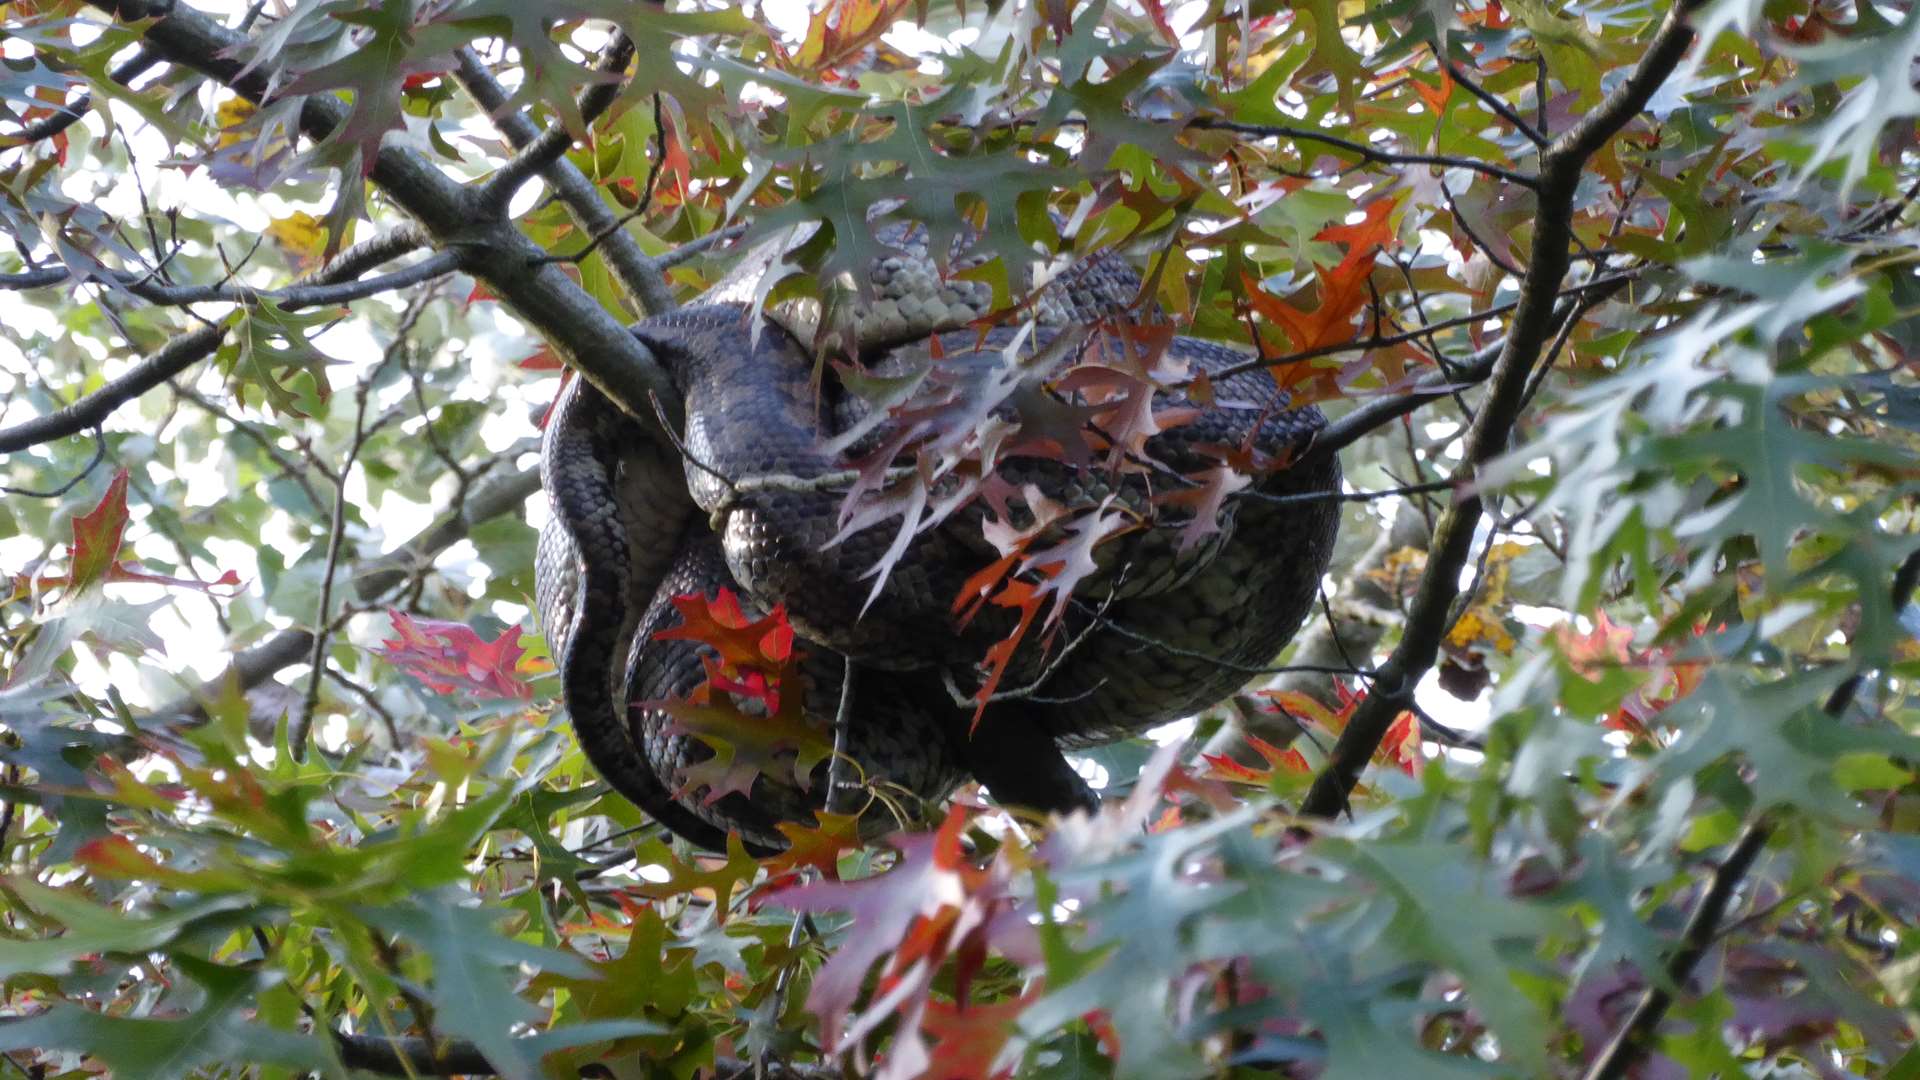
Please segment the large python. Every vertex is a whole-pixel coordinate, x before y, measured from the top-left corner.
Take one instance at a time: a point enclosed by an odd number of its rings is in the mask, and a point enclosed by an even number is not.
[[[1012,399],[1077,421],[1094,448],[1016,444],[999,456],[989,498],[979,468],[937,477],[925,493],[962,507],[913,536],[873,595],[866,577],[898,539],[898,520],[840,534],[847,464],[890,446],[906,421],[879,414],[835,377],[815,379],[814,320],[806,309],[780,308],[761,326],[751,317],[757,282],[781,253],[765,245],[693,305],[632,327],[671,373],[686,408],[680,446],[665,446],[580,378],[567,383],[547,424],[541,465],[552,511],[537,552],[537,600],[579,740],[594,768],[620,793],[675,833],[717,850],[734,830],[756,854],[784,847],[781,823],[804,822],[827,801],[827,761],[801,783],[765,771],[743,792],[716,799],[688,774],[714,750],[675,724],[657,703],[686,697],[708,678],[700,643],[655,637],[678,622],[673,597],[733,589],[755,614],[782,604],[802,641],[804,716],[824,734],[846,713],[836,744],[866,791],[892,794],[871,803],[861,824],[870,833],[893,825],[905,802],[938,800],[971,774],[1004,802],[1052,811],[1093,804],[1093,794],[1060,754],[1193,713],[1229,694],[1282,647],[1310,608],[1337,529],[1336,502],[1310,496],[1338,490],[1337,461],[1268,470],[1223,500],[1166,498],[1233,455],[1286,463],[1324,422],[1317,408],[1292,408],[1264,370],[1213,379],[1203,402],[1169,389],[1153,395],[1153,414],[1190,413],[1133,448],[1108,442],[1093,407],[1113,355],[1088,358],[1081,328],[1125,314],[1140,280],[1119,258],[1105,255],[1050,283],[1025,310],[1026,329],[957,330],[991,313],[989,289],[939,272],[917,228],[886,224],[876,236],[897,250],[874,264],[851,326],[856,351],[874,372],[897,377],[936,369],[953,386],[997,380],[1023,393],[983,396],[997,407],[974,423],[1006,422]],[[954,688],[977,685],[976,662],[1015,626],[1017,614],[994,608],[961,627],[951,615],[958,592],[995,554],[990,529],[1040,529],[1059,514],[1058,541],[1101,513],[1128,515],[1137,525],[1083,553],[1085,575],[1050,633],[1031,632],[1001,684],[1025,689],[976,710],[955,700]],[[1155,373],[1218,373],[1245,361],[1245,354],[1194,338],[1173,337]],[[1212,515],[1218,529],[1188,528],[1195,514]]]

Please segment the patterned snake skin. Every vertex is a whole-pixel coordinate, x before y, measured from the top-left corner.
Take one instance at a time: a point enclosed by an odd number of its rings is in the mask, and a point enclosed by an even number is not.
[[[757,854],[783,848],[780,822],[806,822],[826,800],[830,765],[822,761],[804,786],[773,769],[718,800],[687,774],[713,751],[647,703],[685,697],[705,680],[702,644],[654,637],[679,623],[672,597],[732,588],[753,615],[783,604],[800,639],[805,719],[829,741],[848,671],[854,678],[840,744],[864,793],[863,831],[883,832],[973,775],[1004,802],[1053,811],[1095,802],[1060,750],[1110,741],[1204,708],[1237,690],[1248,668],[1270,662],[1310,609],[1337,530],[1337,503],[1228,497],[1212,534],[1181,537],[1191,516],[1153,497],[1236,451],[1286,459],[1325,422],[1316,408],[1290,409],[1265,371],[1214,379],[1204,405],[1167,390],[1152,399],[1156,417],[1186,407],[1192,418],[1155,433],[1127,469],[1068,463],[1053,454],[1003,454],[995,470],[1003,484],[917,534],[874,595],[868,574],[895,541],[899,518],[839,536],[847,465],[886,443],[902,420],[877,417],[833,376],[814,381],[817,311],[788,304],[757,328],[750,317],[758,281],[785,248],[760,247],[692,307],[642,321],[633,330],[669,370],[686,403],[683,447],[663,447],[584,380],[570,380],[547,424],[541,468],[553,510],[536,555],[538,602],[580,743],[600,775],[653,818],[696,844],[719,850],[732,830]],[[1024,313],[1033,328],[951,332],[990,312],[988,286],[939,274],[914,228],[887,224],[876,235],[899,252],[874,263],[850,333],[870,371],[886,376],[935,368],[954,380],[1022,378],[1056,401],[1084,403],[1085,391],[1060,390],[1101,353],[1075,358],[1076,329],[1122,314],[1140,290],[1137,275],[1116,257],[1099,257],[1050,283]],[[973,705],[957,705],[951,688],[978,686],[977,662],[1014,626],[1014,613],[994,607],[961,627],[950,612],[967,579],[999,554],[986,537],[998,518],[1024,525],[1059,504],[1086,515],[1111,510],[1145,524],[1101,543],[1044,650],[1037,627],[1014,657],[1001,687],[1031,690],[990,704],[975,727]],[[1242,352],[1175,336],[1157,370],[1217,373],[1246,359]],[[1254,477],[1248,490],[1273,496],[1338,490],[1337,462]],[[959,484],[950,476],[932,486],[935,499]]]

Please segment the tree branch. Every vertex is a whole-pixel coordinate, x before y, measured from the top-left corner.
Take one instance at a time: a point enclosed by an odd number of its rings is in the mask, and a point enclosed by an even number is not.
[[[101,388],[64,407],[0,431],[0,454],[6,454],[101,426],[114,411],[216,352],[226,336],[226,324],[209,324],[177,336],[152,355]],[[409,285],[451,271],[453,255],[436,256],[408,269],[365,282],[350,281],[369,268],[418,247],[426,239],[418,230],[402,228],[347,249],[309,277],[312,284],[280,291],[288,308],[341,301],[376,281],[390,282],[362,294],[367,296],[393,286],[391,279],[405,277]]]
[[[1256,370],[1297,363],[1332,355],[1392,346],[1424,338],[1442,331],[1489,320],[1517,309],[1521,301],[1517,300],[1417,326],[1410,330],[1382,335],[1377,330],[1365,337],[1321,346],[1275,358],[1257,357],[1210,374],[1210,378],[1217,380]],[[1639,277],[1636,271],[1627,272],[1567,287],[1562,294],[1574,294],[1599,289],[1611,290]],[[1513,276],[1520,277],[1519,270],[1512,270]]]
[[[645,430],[656,430],[647,395],[658,394],[676,416],[680,402],[670,379],[643,344],[558,267],[537,264],[545,254],[509,221],[480,214],[473,194],[418,153],[389,144],[375,153],[368,177],[431,234],[440,245],[463,252],[462,268],[475,275],[548,341],[562,359],[643,424]],[[271,89],[264,69],[245,70],[242,54],[247,39],[182,3],[141,0],[87,0],[90,4],[129,22],[149,18],[143,43],[167,60],[184,64],[218,81],[257,105]],[[301,130],[309,139],[323,140],[345,120],[348,106],[330,94],[304,97],[300,115]]]
[[[430,565],[438,555],[467,537],[474,526],[514,511],[541,488],[538,468],[528,468],[478,485],[466,501],[394,551],[353,567],[347,574],[361,603],[373,603],[402,585],[415,568]],[[282,670],[310,657],[315,635],[304,629],[287,629],[238,654],[227,670],[203,684],[184,698],[154,710],[156,719],[181,718],[200,721],[207,716],[205,703],[218,700],[231,684],[244,692],[265,683]],[[499,456],[510,458],[527,451],[516,447]]]
[[[1763,817],[1748,824],[1725,859],[1715,871],[1707,889],[1689,917],[1681,935],[1680,944],[1667,961],[1665,974],[1672,987],[1684,985],[1718,932],[1719,925],[1739,885],[1765,847],[1772,829]],[[1663,985],[1649,985],[1639,1002],[1584,1076],[1584,1080],[1620,1080],[1645,1052],[1645,1041],[1664,1016],[1672,1002],[1672,992]]]
[[[394,1037],[372,1034],[348,1034],[335,1031],[332,1035],[342,1061],[349,1068],[388,1075],[405,1076],[453,1074],[496,1075],[498,1071],[474,1045],[460,1040],[441,1040],[437,1046],[423,1037]],[[841,1071],[825,1066],[792,1064],[768,1060],[764,1064],[768,1080],[838,1080]],[[736,1080],[755,1075],[756,1063],[718,1056],[715,1063],[720,1080]]]
[[[1544,147],[1548,145],[1549,140],[1495,94],[1489,91],[1469,75],[1459,64],[1448,61],[1447,66],[1450,77],[1500,117],[1505,120],[1537,146]]]
[[[540,174],[568,210],[576,225],[589,235],[599,237],[601,255],[623,289],[636,300],[645,314],[656,314],[673,308],[673,298],[661,269],[623,229],[588,177],[562,155],[547,165]],[[496,126],[515,147],[525,149],[541,132],[530,118],[519,112],[503,112],[510,97],[471,48],[457,50],[455,77],[492,118]]]
[[[1384,151],[1367,144],[1344,138],[1322,130],[1285,125],[1253,124],[1221,118],[1198,118],[1187,124],[1189,128],[1228,131],[1258,137],[1271,137],[1318,142],[1377,164],[1398,165],[1437,165],[1474,171],[1532,189],[1539,187],[1538,178],[1480,160],[1458,156]]]
[[[86,115],[91,108],[93,100],[91,92],[84,92],[71,103],[59,105],[53,114],[26,126],[18,133],[6,138],[16,140],[15,145],[27,145],[57,136],[71,127]],[[160,62],[160,57],[142,49],[111,72],[109,77],[115,82],[127,84]]]
[[[1736,889],[1768,842],[1773,825],[1763,813],[1747,824],[1729,854],[1716,871],[1683,930],[1680,944],[1665,964],[1666,986],[1650,982],[1638,1003],[1583,1076],[1583,1080],[1620,1080],[1646,1054],[1648,1041],[1672,1004],[1673,990],[1683,987],[1719,932],[1720,923]],[[1920,583],[1920,548],[1907,554],[1893,576],[1891,595],[1894,609],[1905,609]],[[1823,704],[1822,710],[1829,718],[1840,719],[1851,706],[1866,674],[1857,670],[1837,685]]]
[[[1695,37],[1686,20],[1690,6],[1684,2],[1670,11],[1637,69],[1592,112],[1543,150],[1532,248],[1518,306],[1490,376],[1488,393],[1468,434],[1454,496],[1436,526],[1433,544],[1399,644],[1381,667],[1371,692],[1356,710],[1300,807],[1305,816],[1331,817],[1346,807],[1348,796],[1394,720],[1413,703],[1415,687],[1434,664],[1485,503],[1474,480],[1479,469],[1504,452],[1523,403],[1530,376],[1556,326],[1556,301],[1571,259],[1573,200],[1586,160],[1641,111],[1655,90],[1675,69]]]
[[[278,289],[259,289],[231,282],[176,286],[156,283],[148,273],[114,272],[110,283],[158,306],[180,306],[209,302],[250,303],[266,300],[291,308],[343,304],[389,291],[407,288],[457,271],[461,257],[457,252],[440,252],[400,270],[360,280],[341,280],[334,284],[297,284]],[[72,273],[65,268],[52,268],[0,276],[0,291],[44,288],[72,281]]]
[[[543,130],[519,147],[519,151],[476,190],[476,202],[482,213],[502,214],[517,190],[535,175],[543,173],[560,159],[573,142],[573,133],[563,126]],[[622,76],[634,53],[633,41],[624,33],[619,33],[596,66],[597,71],[610,77],[584,90],[577,104],[583,130],[614,102],[624,80]]]

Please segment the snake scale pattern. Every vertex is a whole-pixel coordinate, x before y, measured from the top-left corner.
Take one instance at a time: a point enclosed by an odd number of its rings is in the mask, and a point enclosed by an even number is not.
[[[1090,806],[1097,800],[1061,752],[1112,740],[1208,707],[1245,683],[1247,669],[1270,662],[1310,610],[1338,528],[1336,501],[1249,498],[1338,491],[1337,461],[1263,471],[1217,507],[1216,530],[1186,528],[1200,512],[1165,494],[1236,453],[1285,462],[1325,423],[1317,408],[1291,408],[1265,370],[1214,378],[1202,402],[1165,388],[1151,396],[1154,418],[1174,417],[1129,455],[1101,442],[1098,424],[1082,423],[1098,453],[1015,451],[997,456],[992,489],[949,475],[930,485],[933,499],[962,490],[974,496],[913,534],[875,594],[868,574],[897,541],[899,519],[841,534],[846,467],[886,446],[905,420],[878,412],[834,375],[815,380],[816,308],[776,306],[759,326],[752,317],[759,282],[788,246],[764,243],[691,307],[644,320],[632,328],[668,369],[685,402],[681,447],[664,446],[583,379],[569,380],[546,426],[541,460],[551,511],[536,554],[537,604],[558,664],[565,703],[590,764],[619,792],[667,828],[700,846],[722,850],[731,830],[757,855],[784,847],[781,822],[806,822],[826,801],[831,765],[823,760],[805,780],[769,770],[719,799],[687,773],[714,752],[652,703],[686,697],[705,681],[704,644],[655,636],[679,623],[673,597],[731,589],[754,616],[783,604],[800,641],[804,719],[827,739],[844,709],[838,743],[864,791],[863,832],[880,833],[974,776],[1002,802],[1050,811]],[[1128,315],[1141,281],[1119,256],[1100,256],[1054,279],[1022,313],[1028,326],[979,332],[968,325],[991,314],[990,289],[952,275],[976,260],[958,256],[943,275],[916,226],[887,223],[875,235],[895,252],[874,262],[853,316],[854,351],[872,374],[938,373],[952,385],[1014,387],[981,422],[1005,421],[1010,399],[1094,416],[1114,353],[1088,344],[1084,328]],[[1088,521],[1101,514],[1133,523],[1094,547],[1056,626],[1022,639],[1001,686],[1023,688],[976,711],[953,692],[979,686],[978,660],[1014,627],[1015,612],[995,609],[961,626],[951,611],[968,578],[996,557],[993,530]],[[1195,338],[1173,337],[1154,373],[1218,373],[1245,361],[1246,354]]]

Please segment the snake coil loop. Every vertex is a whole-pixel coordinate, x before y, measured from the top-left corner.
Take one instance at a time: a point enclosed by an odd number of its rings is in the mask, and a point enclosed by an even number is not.
[[[720,850],[732,830],[757,854],[784,847],[780,823],[805,820],[826,802],[828,762],[803,779],[764,773],[722,797],[688,773],[715,752],[657,705],[687,696],[706,680],[703,644],[654,636],[677,619],[673,597],[732,589],[755,614],[783,605],[800,639],[803,716],[820,732],[832,731],[848,672],[854,680],[841,748],[869,790],[893,793],[867,809],[863,830],[885,830],[904,803],[939,800],[970,773],[1003,801],[1055,811],[1096,802],[1061,750],[1107,742],[1205,708],[1239,688],[1246,668],[1270,662],[1310,609],[1338,527],[1335,500],[1274,501],[1243,496],[1337,492],[1340,473],[1333,459],[1243,478],[1224,471],[1226,457],[1288,461],[1325,422],[1315,407],[1292,408],[1266,371],[1220,376],[1247,356],[1211,342],[1174,336],[1155,370],[1184,369],[1213,379],[1204,402],[1144,381],[1137,357],[1075,354],[1082,328],[1122,314],[1141,289],[1137,275],[1117,257],[1103,256],[1047,285],[1027,312],[1032,330],[964,331],[991,307],[990,289],[940,274],[914,227],[884,224],[876,236],[901,253],[875,261],[851,334],[873,373],[925,380],[992,406],[969,420],[978,426],[1050,418],[1054,442],[1007,443],[970,479],[959,469],[919,492],[954,504],[909,526],[843,528],[844,479],[855,457],[911,445],[905,420],[879,413],[835,378],[815,382],[811,313],[787,308],[756,328],[748,302],[785,245],[764,245],[693,307],[642,321],[633,329],[669,370],[686,404],[681,446],[664,448],[583,379],[564,387],[542,441],[543,478],[552,508],[536,557],[537,603],[559,664],[565,702],[590,763],[616,790],[681,837]],[[950,613],[968,579],[996,557],[995,530],[1048,531],[1081,576],[1075,601],[1061,600],[1050,652],[1022,646],[1000,684],[1032,691],[975,709],[955,702],[949,687],[977,682],[971,666],[1015,627],[1019,613],[998,608],[962,626]],[[1146,386],[1142,437],[1124,451],[1092,418]],[[1092,434],[1107,463],[1058,437],[1062,418]],[[1220,486],[1170,496],[1204,474]],[[1108,526],[1097,545],[1087,522],[1104,514]],[[884,562],[890,568],[876,591],[868,572]]]

